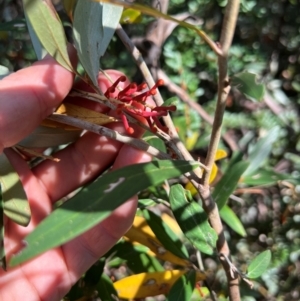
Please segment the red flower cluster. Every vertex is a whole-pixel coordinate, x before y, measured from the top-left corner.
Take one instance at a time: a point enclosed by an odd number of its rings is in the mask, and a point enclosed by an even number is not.
[[[130,127],[126,116],[124,112],[128,113],[133,116],[141,116],[145,118],[152,132],[156,132],[158,127],[165,132],[168,132],[168,128],[162,125],[160,121],[159,122],[159,117],[163,116],[167,116],[168,111],[175,111],[177,107],[173,105],[169,106],[160,106],[151,108],[150,106],[146,104],[147,97],[155,95],[157,92],[156,88],[163,85],[163,80],[158,80],[154,86],[149,90],[142,92],[147,86],[145,82],[139,85],[135,83],[131,83],[121,91],[117,95],[116,99],[123,102],[117,106],[117,111],[120,115],[121,119],[128,134],[133,134],[134,130],[132,127]],[[116,98],[112,96],[120,82],[126,82],[126,76],[120,76],[107,90],[104,94],[107,98]]]

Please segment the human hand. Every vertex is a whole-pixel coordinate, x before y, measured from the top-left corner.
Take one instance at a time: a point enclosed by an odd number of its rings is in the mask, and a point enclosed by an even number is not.
[[[30,67],[13,74],[0,81],[0,153],[4,150],[11,163],[19,175],[29,201],[32,215],[30,223],[27,227],[22,227],[7,219],[5,223],[5,249],[8,258],[23,247],[22,241],[38,224],[42,220],[51,213],[53,204],[73,190],[94,178],[112,164],[114,168],[150,160],[150,156],[143,152],[107,138],[90,133],[86,133],[71,145],[54,155],[61,160],[57,163],[47,160],[30,169],[25,161],[11,149],[4,149],[17,143],[34,130],[60,103],[67,95],[73,84],[73,75],[55,62],[52,58],[48,57]],[[41,300],[59,300],[69,291],[71,287],[90,266],[112,247],[131,225],[136,210],[137,198],[133,197],[113,212],[111,216],[90,230],[59,248],[53,249],[26,263],[14,268],[8,268],[8,272],[0,271],[0,300],[28,300],[32,301]],[[107,126],[120,132],[125,132],[123,125],[116,123]],[[110,85],[106,79],[101,78],[101,83],[103,90]],[[119,76],[119,72],[111,72],[111,77]],[[96,105],[96,109],[103,112],[103,107]],[[141,131],[135,130],[135,136],[141,135]]]

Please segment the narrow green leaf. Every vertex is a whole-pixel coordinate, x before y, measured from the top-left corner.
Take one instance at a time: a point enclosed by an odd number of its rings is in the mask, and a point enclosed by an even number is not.
[[[250,164],[247,169],[243,175],[244,176],[246,176],[254,173],[265,161],[269,156],[273,146],[271,145],[278,139],[280,128],[278,127],[273,127],[275,128],[271,129],[265,137],[260,139],[255,146],[254,146],[249,155],[248,162],[249,160]]]
[[[98,82],[97,80],[100,67],[100,58],[105,52],[112,38],[121,17],[123,8],[111,4],[84,0],[78,0],[74,14],[73,31],[75,40],[74,40],[80,61],[95,86],[98,87]]]
[[[25,16],[27,25],[28,32],[30,36],[31,41],[36,55],[37,60],[41,60],[43,58],[47,55],[47,52],[43,46],[34,30],[26,13],[26,11],[24,11]]]
[[[258,186],[267,185],[273,185],[277,183],[278,181],[287,180],[292,178],[290,174],[282,174],[278,173],[273,170],[263,169],[258,169],[252,174],[247,175],[242,177],[242,183],[244,183],[248,185]]]
[[[50,0],[43,1],[39,0],[23,0],[24,7],[25,13],[42,45],[52,57],[54,57],[58,63],[68,70],[73,72],[73,68],[70,61],[67,50],[67,44],[65,35],[63,27],[61,22]]]
[[[129,166],[123,168],[104,175],[83,189],[71,199],[58,208],[49,216],[31,233],[25,239],[27,246],[10,261],[13,267],[50,249],[61,245],[83,233],[91,228],[109,216],[112,211],[138,192],[152,185],[157,185],[165,180],[169,178],[177,177],[199,166],[198,162],[177,161],[163,160]]]
[[[188,259],[189,259],[188,251],[178,237],[162,219],[157,215],[151,211],[144,209],[143,214],[149,226],[157,238],[163,245],[166,249],[175,255],[181,258]]]
[[[226,165],[226,170],[225,172],[230,169],[237,163],[242,161],[243,160],[243,156],[244,156],[243,152],[239,151],[234,151],[229,161],[227,167]]]
[[[0,156],[0,167],[1,165],[0,174],[0,180],[2,191],[3,204],[4,214],[18,224],[23,226],[27,226],[29,224],[31,216],[30,207],[27,198],[26,194],[21,183],[18,175],[3,152]]]
[[[135,274],[138,274],[144,272],[153,272],[164,271],[164,268],[156,258],[148,254],[149,248],[142,245],[133,245],[132,243],[123,240],[114,246],[109,252],[107,256],[108,258],[112,253],[114,257],[118,257],[126,261],[126,264],[131,271]]]
[[[271,251],[269,250],[265,250],[267,251],[264,251],[254,258],[251,263],[248,267],[248,271],[246,275],[248,278],[253,279],[260,277],[267,269],[271,261]]]
[[[238,234],[244,237],[247,235],[244,227],[240,220],[232,209],[226,205],[224,205],[220,211],[220,215],[223,221]]]
[[[181,185],[177,184],[172,186],[170,192],[170,203],[174,216],[178,223],[181,229],[189,241],[198,249],[202,252],[210,255],[213,254],[217,239],[217,233],[212,229],[207,220],[207,216],[202,208],[198,203],[194,202],[187,202],[185,191]]]
[[[256,75],[248,72],[244,72],[242,73],[236,74],[236,75],[232,77],[231,81],[233,86],[237,86],[235,87],[248,98],[253,101],[258,101],[262,100],[265,91],[264,86],[264,85],[257,83],[256,79]]]
[[[239,162],[235,164],[231,167],[232,168],[226,170],[226,171],[219,182],[218,182],[213,191],[212,196],[220,209],[225,205],[230,195],[232,194],[236,187],[238,183],[240,178],[245,171],[249,165],[249,163],[247,162]]]
[[[97,285],[97,290],[101,301],[109,301],[118,300],[117,295],[118,297],[118,295],[113,285],[113,283],[111,279],[106,274],[102,274],[101,278],[98,284]]]
[[[168,295],[167,296],[166,301],[187,301],[191,300],[191,296],[192,296],[195,285],[196,279],[196,274],[194,270],[191,270],[186,273],[179,278],[172,287]]]
[[[86,288],[91,288],[89,289],[94,290],[96,285],[100,281],[102,273],[103,273],[105,265],[105,258],[103,257],[99,260],[88,269],[84,275],[83,280]]]

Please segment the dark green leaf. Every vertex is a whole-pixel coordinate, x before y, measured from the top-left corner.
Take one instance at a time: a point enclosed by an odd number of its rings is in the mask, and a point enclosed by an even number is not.
[[[143,214],[147,222],[147,223],[155,235],[157,239],[161,242],[166,249],[175,255],[181,258],[187,259],[189,258],[188,253],[185,247],[178,237],[162,219],[157,215],[151,211],[145,209],[144,211],[143,209]]]
[[[254,279],[260,277],[267,269],[270,263],[271,259],[271,251],[269,250],[265,250],[267,251],[264,251],[254,258],[248,268],[248,271],[246,276],[251,279]]]
[[[231,167],[232,168],[226,170],[226,171],[219,182],[218,182],[213,191],[212,196],[217,204],[219,208],[219,210],[225,205],[230,195],[232,194],[236,187],[238,183],[240,178],[245,171],[249,165],[249,163],[247,162],[239,162],[235,164]]]
[[[232,209],[226,205],[224,205],[220,211],[220,215],[223,221],[225,221],[228,226],[230,227],[237,233],[244,237],[247,235],[244,227],[240,220]]]
[[[249,99],[255,101],[259,101],[263,98],[265,90],[263,85],[256,82],[256,75],[248,72],[244,72],[242,73],[236,74],[236,75],[232,77],[232,85],[234,86]]]
[[[24,12],[27,24],[27,27],[30,37],[37,59],[40,60],[47,54],[47,52],[40,41],[36,33],[33,28],[27,15],[25,10],[25,12]]]
[[[97,80],[100,67],[100,58],[105,52],[112,38],[121,16],[123,8],[121,7],[106,3],[82,0],[78,0],[74,14],[73,31],[75,40],[75,44],[80,61],[95,86],[98,87],[98,82]]]
[[[227,167],[226,165],[226,170],[225,172],[230,169],[237,163],[242,161],[243,160],[243,156],[244,156],[243,152],[239,151],[235,151],[232,155],[229,162],[228,163]]]
[[[123,240],[114,246],[109,252],[109,254],[113,254],[114,257],[118,257],[126,261],[127,267],[135,274],[146,272],[150,272],[163,271],[164,269],[156,258],[148,254],[149,250],[148,248],[142,245],[134,245],[131,243]]]
[[[195,162],[163,160],[129,166],[123,168],[106,174],[95,181],[57,209],[49,216],[31,233],[25,239],[27,246],[10,261],[12,266],[19,264],[48,250],[63,244],[88,230],[109,216],[112,211],[138,192],[152,185],[157,185],[168,178],[177,177],[197,167],[198,163]]]
[[[181,185],[177,184],[172,186],[170,192],[170,203],[174,216],[178,223],[178,224],[185,235],[194,246],[202,252],[210,255],[213,254],[217,239],[217,233],[212,229],[207,220],[207,216],[202,208],[198,203],[194,202],[188,203],[185,195],[185,191]]]
[[[68,55],[66,38],[62,24],[51,2],[52,1],[28,0],[23,0],[25,13],[33,28],[40,41],[49,54],[56,59],[58,63],[68,70],[73,72],[73,68]]]
[[[85,287],[91,287],[89,288],[95,289],[95,285],[99,282],[104,269],[105,263],[105,258],[102,258],[99,260],[89,268],[89,269],[85,274],[83,278],[85,285]]]
[[[4,214],[18,224],[23,226],[27,226],[29,224],[31,216],[30,208],[25,191],[17,173],[12,166],[7,158],[3,152],[0,156],[0,167],[1,165],[0,174],[0,180],[2,192]]]
[[[106,274],[102,274],[101,278],[97,286],[97,288],[98,294],[101,300],[102,301],[114,301],[119,299],[117,297],[118,295],[115,289],[112,281]]]
[[[190,301],[195,286],[196,278],[196,274],[194,270],[191,270],[186,273],[179,278],[172,287],[166,299],[168,301]]]
[[[243,176],[247,176],[254,173],[265,161],[269,156],[273,146],[271,145],[278,139],[280,128],[278,127],[274,127],[273,129],[269,131],[265,137],[260,139],[250,152],[248,160],[250,164],[247,169],[243,175]]]

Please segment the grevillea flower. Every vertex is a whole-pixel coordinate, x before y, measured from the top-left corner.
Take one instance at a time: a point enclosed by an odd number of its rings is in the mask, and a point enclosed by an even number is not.
[[[150,107],[146,102],[147,98],[156,94],[157,92],[157,87],[164,85],[163,80],[158,80],[154,86],[150,90],[144,91],[147,86],[145,82],[139,85],[135,83],[131,83],[118,93],[117,97],[112,97],[113,93],[115,93],[117,87],[120,82],[126,82],[126,76],[120,76],[107,90],[104,94],[107,98],[115,98],[120,101],[117,107],[117,111],[120,116],[126,131],[129,134],[133,134],[134,130],[129,124],[127,117],[124,113],[127,113],[133,116],[141,116],[145,118],[152,132],[156,132],[158,128],[164,131],[164,132],[168,132],[168,128],[162,125],[159,118],[163,116],[167,116],[168,112],[177,110],[175,105],[168,106],[162,106]]]

